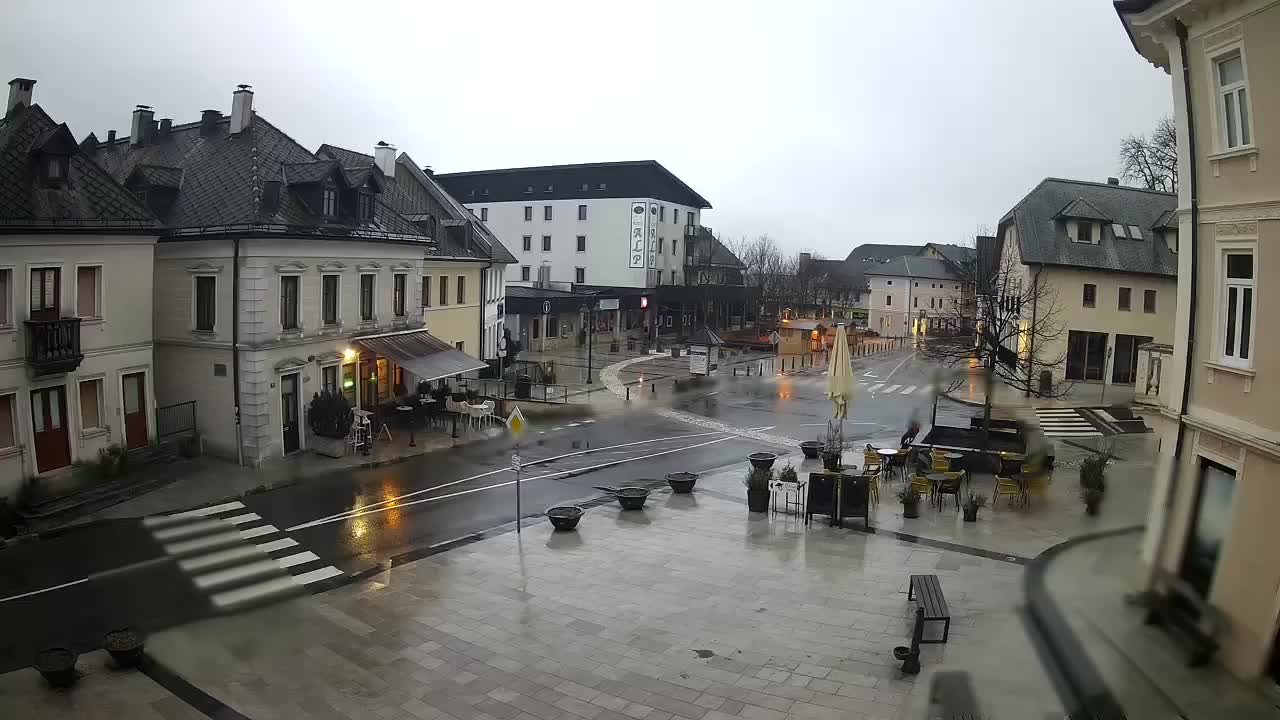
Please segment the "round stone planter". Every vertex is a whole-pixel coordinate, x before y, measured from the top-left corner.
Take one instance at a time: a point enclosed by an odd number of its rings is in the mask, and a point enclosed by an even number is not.
[[[546,515],[555,529],[559,531],[568,531],[575,530],[579,522],[585,511],[581,506],[559,506],[551,508],[546,511]]]
[[[904,518],[919,518],[919,501],[909,503],[903,502]]]
[[[638,510],[642,509],[649,494],[649,490],[641,487],[630,487],[612,488],[595,486],[595,488],[613,495],[623,510]]]
[[[692,492],[695,484],[700,476],[696,473],[688,472],[677,472],[666,475],[666,479],[675,494],[686,494]]]
[[[124,668],[131,668],[137,666],[141,663],[144,643],[140,635],[131,629],[125,628],[108,633],[104,638],[103,648],[107,650],[119,667]]]
[[[816,441],[805,441],[800,443],[799,446],[805,458],[812,459],[816,459],[820,456],[824,443]]]
[[[36,656],[33,665],[41,674],[49,685],[56,688],[69,688],[75,684],[79,676],[76,666],[77,654],[66,648],[52,648],[40,652]]]
[[[757,452],[749,455],[748,458],[753,468],[760,469],[771,469],[778,456],[774,453],[770,452]]]
[[[771,493],[767,490],[761,491],[756,491],[748,490],[747,494],[748,506],[750,512],[762,513],[768,510]]]

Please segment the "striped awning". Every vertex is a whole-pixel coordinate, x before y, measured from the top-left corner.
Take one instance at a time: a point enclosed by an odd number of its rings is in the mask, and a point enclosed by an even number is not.
[[[430,381],[485,368],[485,363],[451,346],[447,343],[433,336],[426,330],[413,330],[352,339],[355,344],[368,351],[385,357],[411,372],[421,381]]]

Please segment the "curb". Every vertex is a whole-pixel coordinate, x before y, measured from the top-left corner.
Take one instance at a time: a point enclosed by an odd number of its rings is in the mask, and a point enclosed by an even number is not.
[[[947,399],[960,404],[975,407],[983,407],[986,403],[958,398],[949,393],[941,393],[941,396]]]

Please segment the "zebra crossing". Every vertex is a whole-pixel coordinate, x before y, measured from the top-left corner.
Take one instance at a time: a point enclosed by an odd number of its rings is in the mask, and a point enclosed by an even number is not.
[[[1036,408],[1035,410],[1041,429],[1046,437],[1082,438],[1093,437],[1104,437],[1103,433],[1076,408]]]
[[[873,395],[881,395],[892,394],[905,395],[922,394],[926,395],[933,392],[933,385],[925,385],[921,386],[897,384],[859,382],[859,388],[864,390]]]
[[[141,523],[168,555],[176,559],[179,568],[218,611],[229,612],[259,603],[286,598],[319,589],[316,585],[345,575],[341,571],[325,562],[240,502],[231,502],[165,515],[145,517]]]

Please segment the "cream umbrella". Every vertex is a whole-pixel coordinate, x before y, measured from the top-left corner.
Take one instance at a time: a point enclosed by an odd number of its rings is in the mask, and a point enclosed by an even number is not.
[[[856,386],[851,365],[851,358],[844,324],[837,325],[835,342],[830,354],[828,366],[826,395],[834,403],[833,418],[841,420],[847,417],[849,404],[853,401]]]

